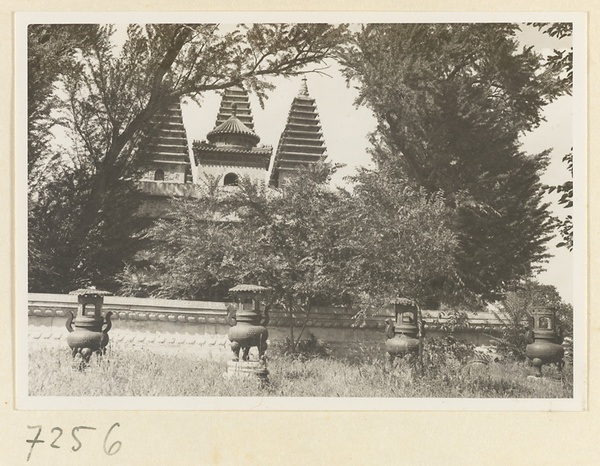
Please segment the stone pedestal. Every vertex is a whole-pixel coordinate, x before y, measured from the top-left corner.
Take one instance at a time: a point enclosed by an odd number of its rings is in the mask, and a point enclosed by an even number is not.
[[[243,378],[254,377],[258,377],[265,380],[268,378],[268,370],[264,361],[228,361],[227,366],[227,371],[224,375],[228,378],[235,377]]]

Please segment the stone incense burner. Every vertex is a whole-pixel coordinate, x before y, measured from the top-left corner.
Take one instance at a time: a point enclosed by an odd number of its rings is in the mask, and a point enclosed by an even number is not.
[[[412,353],[417,353],[419,348],[419,342],[418,309],[412,300],[401,298],[394,301],[395,319],[390,319],[386,320],[387,325],[386,332],[387,339],[385,343],[386,350],[392,359]]]
[[[535,376],[541,377],[543,364],[556,363],[560,371],[564,364],[563,358],[564,354],[564,349],[561,344],[563,340],[563,336],[562,327],[557,323],[556,314],[556,310],[552,308],[536,308],[531,313],[530,327],[527,336],[528,345],[526,347],[526,355],[531,361],[536,370]]]
[[[266,367],[265,354],[267,346],[268,331],[266,327],[269,319],[267,306],[261,312],[261,297],[271,289],[256,285],[241,284],[229,290],[236,300],[236,305],[231,308],[228,314],[228,322],[230,326],[228,337],[231,342],[231,347],[234,357],[228,364],[228,375],[237,374],[254,374],[265,378],[268,373]],[[250,350],[254,346],[258,351],[258,361],[250,361]],[[240,350],[242,354],[242,361],[240,361]]]
[[[72,352],[73,357],[81,357],[84,364],[88,363],[92,354],[104,354],[106,346],[109,340],[108,333],[112,325],[111,320],[112,312],[108,312],[104,318],[102,315],[102,308],[104,296],[110,295],[111,293],[91,287],[84,289],[79,289],[70,293],[78,296],[78,306],[77,315],[74,319],[73,313],[69,311],[69,315],[66,323],[66,327],[69,332],[67,338],[67,342]],[[72,328],[74,323],[75,329]]]

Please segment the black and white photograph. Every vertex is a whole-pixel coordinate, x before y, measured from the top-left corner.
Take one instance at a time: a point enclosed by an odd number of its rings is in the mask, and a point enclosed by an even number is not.
[[[24,409],[387,410],[584,410],[586,401],[587,328],[586,169],[586,57],[584,16],[578,13],[325,15],[193,14],[27,14],[16,17],[16,296],[15,301],[17,406]]]

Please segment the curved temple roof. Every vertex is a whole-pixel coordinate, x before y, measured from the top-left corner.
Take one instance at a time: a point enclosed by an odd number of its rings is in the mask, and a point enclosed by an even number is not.
[[[244,124],[237,116],[234,107],[234,112],[231,117],[207,134],[207,140],[212,143],[220,142],[236,144],[237,140],[231,140],[230,136],[236,136],[241,139],[248,142],[249,145],[253,146],[257,145],[261,138]]]

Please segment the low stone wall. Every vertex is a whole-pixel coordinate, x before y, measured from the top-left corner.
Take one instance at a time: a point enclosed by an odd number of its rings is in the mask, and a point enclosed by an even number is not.
[[[103,312],[113,311],[113,326],[110,332],[112,341],[125,341],[135,345],[176,346],[191,348],[212,348],[219,353],[225,351],[227,344],[227,334],[229,327],[226,321],[227,304],[223,302],[208,302],[176,300],[130,298],[111,296],[105,298]],[[311,333],[321,340],[333,343],[375,342],[384,340],[385,320],[393,315],[393,311],[388,309],[358,325],[354,318],[355,313],[352,309],[332,308],[317,308],[309,316],[304,335]],[[72,295],[42,294],[30,293],[28,297],[29,341],[43,343],[58,343],[68,335],[65,325],[69,311],[77,313],[77,297]],[[470,329],[458,332],[454,336],[480,344],[487,344],[490,340],[482,333],[501,324],[492,313],[480,313],[470,316]],[[270,341],[283,341],[290,333],[291,318],[279,309],[270,312],[269,337]],[[439,311],[422,311],[428,336],[442,335],[441,326],[447,318]],[[297,318],[294,323],[297,336],[303,322]]]

